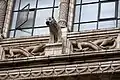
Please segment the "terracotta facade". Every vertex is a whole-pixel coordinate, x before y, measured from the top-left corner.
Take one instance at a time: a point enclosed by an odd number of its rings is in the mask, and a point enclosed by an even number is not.
[[[58,36],[51,32],[50,36],[35,36],[29,37],[13,38],[9,38],[7,37],[10,25],[11,16],[12,14],[13,0],[0,0],[0,4],[4,3],[1,1],[5,1],[3,9],[0,5],[0,18],[1,16],[0,23],[1,35],[5,37],[0,37],[1,38],[0,45],[0,80],[40,80],[72,80],[119,80],[120,78],[119,76],[120,72],[120,29],[118,28],[99,30],[90,31],[84,32],[70,32],[70,28],[71,29],[74,16],[74,8],[75,0],[60,0],[59,11],[59,18],[58,23],[51,23],[54,25],[50,25],[48,26],[53,26],[58,27],[55,31],[55,33],[61,33],[60,35],[61,39],[60,42],[57,38],[57,40],[53,39],[55,41],[50,41],[51,36]]]

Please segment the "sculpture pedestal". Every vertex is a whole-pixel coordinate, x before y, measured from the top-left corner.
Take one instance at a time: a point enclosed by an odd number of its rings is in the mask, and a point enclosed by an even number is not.
[[[45,52],[45,56],[57,55],[61,55],[62,53],[62,43],[50,43],[46,44]]]

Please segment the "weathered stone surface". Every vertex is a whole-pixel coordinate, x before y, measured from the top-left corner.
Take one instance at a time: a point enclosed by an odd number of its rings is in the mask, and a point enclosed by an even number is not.
[[[62,51],[63,49],[62,43],[54,43],[52,44],[46,44],[45,52],[45,56],[53,56],[51,55],[57,56],[62,55]]]
[[[49,42],[51,43],[55,43],[63,41],[62,40],[62,35],[61,28],[58,24],[54,18],[49,17],[46,21],[47,26],[49,26],[50,36],[50,41]]]

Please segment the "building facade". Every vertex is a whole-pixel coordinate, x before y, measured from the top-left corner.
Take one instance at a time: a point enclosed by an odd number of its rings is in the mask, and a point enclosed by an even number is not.
[[[119,80],[120,70],[120,0],[0,0],[0,80]]]

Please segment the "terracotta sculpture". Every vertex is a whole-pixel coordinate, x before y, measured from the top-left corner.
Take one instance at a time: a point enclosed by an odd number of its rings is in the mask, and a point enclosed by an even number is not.
[[[44,55],[44,53],[45,55],[44,50],[46,46],[45,44],[40,44],[37,46],[33,46],[24,48],[28,51],[28,52],[35,56],[38,55]]]
[[[49,26],[50,34],[50,41],[48,42],[53,43],[60,42],[61,40],[61,34],[62,36],[61,28],[55,20],[54,18],[49,17],[46,22],[47,26]]]
[[[26,49],[17,47],[15,48],[7,48],[9,47],[5,48],[4,49],[6,55],[6,53],[10,55],[7,57],[20,57],[18,56],[22,55],[26,57],[28,57],[32,56]]]
[[[85,42],[77,42],[77,41],[73,43],[72,42],[73,46],[74,51],[95,51],[107,49],[114,49],[116,47],[117,43],[114,37],[112,37],[105,39],[101,39],[93,41]]]

